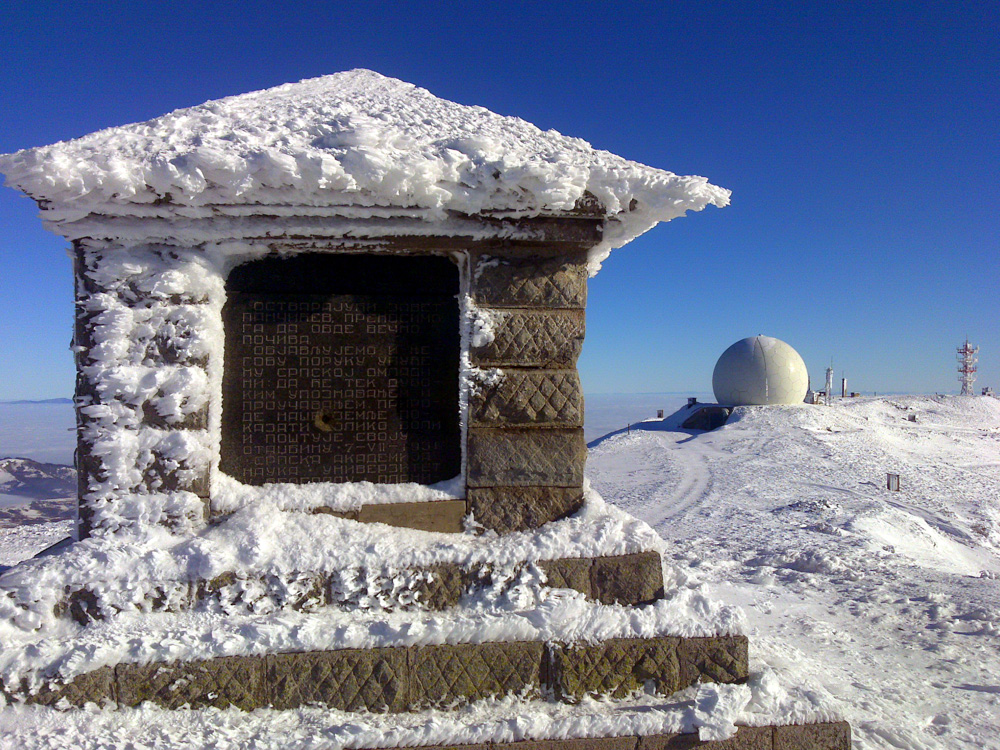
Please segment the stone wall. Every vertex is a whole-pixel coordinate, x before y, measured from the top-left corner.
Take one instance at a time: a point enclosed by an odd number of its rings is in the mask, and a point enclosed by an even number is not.
[[[485,311],[494,324],[493,340],[471,351],[472,365],[501,369],[502,377],[470,395],[467,453],[467,497],[470,510],[477,522],[500,533],[530,529],[570,514],[580,507],[586,450],[583,435],[583,396],[576,365],[584,339],[587,272],[585,252],[554,255],[517,249],[501,256],[491,251],[473,251],[470,261],[471,295],[477,307]]]
[[[191,532],[210,518],[210,482],[219,436],[213,417],[222,363],[220,310],[225,298],[222,271],[200,251],[158,247],[97,247],[76,243],[76,326],[74,340],[78,374],[76,393],[79,435],[78,453],[81,539],[99,529],[112,530],[133,524],[156,523]],[[575,243],[471,242],[469,254],[469,294],[476,308],[491,321],[492,336],[469,352],[472,366],[501,372],[470,393],[466,451],[467,503],[435,504],[435,514],[449,514],[441,523],[421,517],[419,527],[458,531],[464,514],[471,512],[479,524],[500,533],[529,529],[573,513],[580,507],[586,450],[583,435],[583,395],[576,367],[584,336],[587,273],[585,248]],[[393,524],[411,525],[394,512]],[[426,238],[419,252],[432,251]],[[369,518],[382,521],[383,509]]]
[[[79,537],[88,537],[99,528],[111,531],[131,524],[160,523],[178,530],[192,530],[204,524],[207,514],[212,454],[209,429],[212,340],[221,325],[213,293],[213,273],[194,253],[150,248],[130,249],[127,258],[119,251],[102,252],[77,244],[75,255],[75,310],[74,350],[77,367],[75,398],[78,428]],[[182,289],[171,283],[170,270],[190,270],[205,281],[202,289]]]

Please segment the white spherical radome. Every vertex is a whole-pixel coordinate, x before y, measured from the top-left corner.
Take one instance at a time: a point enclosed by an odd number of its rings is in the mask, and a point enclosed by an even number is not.
[[[808,388],[808,374],[803,359],[791,346],[780,340],[766,336],[757,336],[744,339],[733,344],[720,356],[713,373],[713,389],[717,403],[730,406],[751,405],[795,404],[803,402]]]

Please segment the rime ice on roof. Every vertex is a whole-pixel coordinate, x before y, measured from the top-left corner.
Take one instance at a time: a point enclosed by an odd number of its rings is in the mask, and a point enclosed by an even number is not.
[[[443,100],[416,86],[366,70],[354,70],[201,104],[146,122],[108,129],[71,141],[0,156],[0,172],[7,174],[7,185],[23,190],[41,203],[50,228],[72,239],[87,235],[90,224],[78,222],[88,216],[156,216],[154,207],[169,203],[174,217],[204,218],[224,207],[230,216],[238,214],[234,206],[289,204],[305,207],[355,207],[354,217],[366,216],[357,207],[409,209],[422,218],[440,223],[445,216],[491,213],[530,217],[572,211],[589,192],[607,215],[604,243],[592,254],[595,267],[607,254],[657,224],[709,205],[726,206],[730,193],[700,177],[678,175],[632,162],[555,131],[543,131],[521,119]]]

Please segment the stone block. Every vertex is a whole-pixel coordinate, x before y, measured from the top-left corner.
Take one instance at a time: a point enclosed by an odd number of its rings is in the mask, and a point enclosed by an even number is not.
[[[768,726],[762,727],[751,727],[741,726],[733,736],[725,740],[708,741],[699,743],[696,747],[703,748],[707,750],[772,750],[773,744],[773,728]]]
[[[312,704],[319,704],[345,711],[401,712],[408,708],[409,657],[411,649],[395,648],[347,649],[325,652],[292,653],[267,656],[267,681],[272,687],[272,706],[277,709],[289,709]]]
[[[105,614],[98,597],[92,590],[85,587],[70,592],[66,602],[66,609],[72,620],[81,625],[86,625],[92,622],[104,619]]]
[[[576,512],[583,504],[583,489],[576,487],[487,487],[468,489],[469,511],[480,525],[501,534],[534,529],[546,523],[563,518]]]
[[[580,738],[551,740],[523,741],[508,743],[495,743],[494,748],[501,748],[512,750],[636,750],[638,739],[634,736],[623,736],[621,737],[589,738]]]
[[[660,553],[650,551],[636,554],[596,558],[591,569],[592,594],[594,599],[602,603],[611,604],[616,603],[634,605],[650,603],[663,597],[664,593]]]
[[[750,727],[740,726],[732,737],[726,740],[704,741],[700,740],[697,733],[665,735],[657,735],[639,738],[638,750],[692,750],[696,749],[711,750],[772,750],[772,727]]]
[[[410,666],[410,707],[444,706],[509,694],[515,694],[536,697],[540,695],[543,644],[539,642],[510,642],[504,643],[463,644],[420,647],[413,649]]]
[[[183,420],[171,422],[160,414],[151,402],[147,401],[142,403],[142,421],[145,426],[161,429],[203,430],[208,428],[209,412],[208,404],[196,411],[186,416]]]
[[[312,611],[327,603],[326,598],[327,581],[324,576],[316,574],[297,574],[299,575],[269,576],[265,578],[269,596],[278,608],[305,612]]]
[[[574,367],[579,356],[585,333],[585,319],[583,310],[551,310],[539,311],[514,310],[494,312],[494,339],[486,345],[472,349],[472,360],[475,365],[486,366],[528,367],[557,369]]]
[[[473,272],[473,293],[476,304],[486,307],[584,308],[586,304],[587,282],[588,276],[586,254],[578,253],[571,256],[542,257],[538,256],[504,257],[481,255],[477,258]]]
[[[697,732],[693,733],[682,733],[642,736],[638,738],[637,750],[692,750],[706,744],[699,740]]]
[[[677,648],[679,639],[674,637],[658,637],[645,639],[611,639],[595,645],[577,644],[552,646],[550,653],[550,663],[553,685],[557,698],[575,703],[588,695],[623,698],[651,684],[658,694],[669,695],[678,689],[679,668]]]
[[[734,683],[745,681],[748,676],[748,639],[744,636],[718,636],[699,638],[683,638],[678,647],[680,665],[680,689],[685,688],[700,681],[705,682]]]
[[[207,707],[226,708],[233,706],[248,711],[267,706],[269,702],[264,657],[227,656],[201,661],[137,664],[119,664],[115,668],[119,704],[132,707],[148,701],[167,709],[174,709],[189,705],[194,708]]]
[[[510,429],[474,428],[469,430],[467,442],[467,486],[472,487],[499,487],[548,486],[578,488],[582,486],[584,466],[587,454],[582,429]]]
[[[39,705],[54,705],[65,699],[70,705],[79,707],[89,703],[101,704],[116,701],[113,670],[109,667],[102,667],[96,670],[76,676],[66,683],[44,687],[36,693],[27,696],[27,702]],[[22,689],[21,694],[26,694],[26,690]]]
[[[851,732],[850,725],[846,722],[832,722],[804,725],[782,726],[773,727],[773,750],[851,750]]]
[[[554,588],[566,588],[575,590],[585,594],[589,599],[592,595],[591,580],[591,570],[592,560],[583,558],[566,558],[562,559],[539,561],[538,566],[544,570],[547,576],[547,585]]]
[[[190,492],[202,498],[207,499],[210,493],[210,467],[191,465],[164,458],[155,451],[152,459],[143,472],[143,482],[147,492]]]
[[[424,607],[431,610],[441,610],[458,605],[465,590],[465,583],[461,566],[456,563],[443,563],[421,569],[424,579],[420,581],[416,589],[417,601]]]
[[[516,425],[552,425],[566,427],[579,427],[583,425],[584,403],[580,380],[576,370],[522,370],[506,369],[496,385],[482,387],[470,395],[470,420],[473,426]]]
[[[354,510],[340,511],[325,507],[317,507],[309,511],[313,514],[317,514],[329,515],[349,520],[358,521],[360,516],[360,510]]]
[[[458,533],[463,531],[467,509],[465,500],[445,500],[443,501],[377,504],[363,505],[359,514],[359,521],[366,523],[383,523],[391,526],[449,533]]]

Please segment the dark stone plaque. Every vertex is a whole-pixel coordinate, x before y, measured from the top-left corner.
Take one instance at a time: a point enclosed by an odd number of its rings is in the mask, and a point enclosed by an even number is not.
[[[367,481],[383,483],[418,482],[428,484],[458,475],[461,457],[458,394],[459,332],[457,267],[448,258],[310,254],[286,258],[270,258],[238,266],[229,276],[223,318],[226,336],[223,399],[221,470],[246,484]]]

